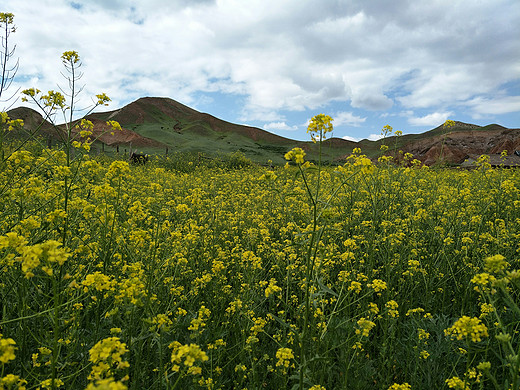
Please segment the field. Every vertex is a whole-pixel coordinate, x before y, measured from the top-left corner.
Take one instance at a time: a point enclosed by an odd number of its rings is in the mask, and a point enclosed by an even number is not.
[[[78,155],[73,159],[63,151],[35,148],[11,150],[4,146],[7,155],[0,171],[0,261],[1,279],[0,360],[2,389],[34,388],[93,389],[337,389],[519,389],[519,303],[520,171],[488,168],[485,163],[471,171],[396,166],[383,163],[375,167],[358,152],[342,166],[322,168],[302,163],[297,151],[291,157],[298,163],[270,170],[255,166],[198,166],[198,161],[155,159],[143,166],[130,166],[126,161]]]

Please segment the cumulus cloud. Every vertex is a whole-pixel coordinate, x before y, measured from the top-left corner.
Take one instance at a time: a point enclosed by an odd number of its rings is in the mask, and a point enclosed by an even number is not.
[[[351,112],[338,112],[332,116],[334,120],[332,124],[336,127],[341,126],[349,126],[358,127],[363,123],[366,121],[366,117],[360,117],[355,115]]]
[[[488,0],[460,3],[450,1],[424,2],[397,0],[392,2],[355,0],[346,2],[255,0],[196,0],[105,1],[99,0],[4,0],[2,8],[14,13],[18,31],[11,37],[16,41],[20,65],[15,87],[28,88],[27,80],[38,79],[40,89],[56,89],[60,66],[59,57],[64,50],[78,50],[83,58],[85,94],[107,92],[114,100],[114,105],[125,104],[143,95],[168,96],[188,104],[196,102],[202,92],[216,92],[240,95],[243,106],[235,111],[240,120],[257,120],[263,123],[284,121],[283,111],[301,112],[318,109],[333,103],[349,104],[360,111],[376,111],[426,109],[432,112],[454,111],[457,107],[467,107],[476,115],[510,112],[518,107],[515,95],[492,99],[504,84],[518,79],[518,57],[520,39],[515,32],[520,21],[520,12],[516,0]],[[431,123],[436,118],[427,116],[422,118],[410,118],[411,124]],[[353,115],[344,122],[350,126],[363,125],[359,115]]]
[[[414,126],[437,126],[443,124],[452,114],[452,112],[436,112],[420,117],[412,117],[408,118],[408,123]]]
[[[375,141],[379,140],[384,137],[380,134],[376,134],[372,133],[372,135],[371,133],[367,139],[371,141]]]
[[[344,139],[348,141],[358,142],[362,140],[363,139],[367,139],[371,141],[376,141],[381,139],[382,138],[383,138],[381,134],[375,134],[373,133],[368,136],[369,137],[364,138],[347,136],[342,137],[342,139]]]
[[[280,130],[293,131],[298,129],[298,126],[290,126],[285,123],[287,122],[270,122],[272,123],[265,124],[263,127],[264,130],[269,130],[267,131],[274,130]]]
[[[473,115],[478,115],[489,114],[493,115],[516,112],[520,112],[520,96],[504,96],[502,97],[492,98],[488,98],[478,97],[471,100],[467,102],[468,106],[472,108]]]

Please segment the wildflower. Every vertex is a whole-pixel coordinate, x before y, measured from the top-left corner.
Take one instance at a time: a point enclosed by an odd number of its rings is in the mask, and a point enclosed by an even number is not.
[[[156,316],[152,318],[147,320],[147,322],[151,323],[153,325],[149,328],[151,332],[152,331],[160,332],[162,329],[162,331],[166,331],[170,330],[170,329],[173,324],[172,320],[165,314],[157,314]]]
[[[206,353],[200,349],[199,345],[193,344],[187,345],[183,345],[178,342],[172,342],[169,347],[172,349],[171,359],[172,365],[172,371],[177,372],[180,370],[180,365],[182,364],[189,369],[194,366],[198,362],[204,362],[209,359]],[[200,374],[200,371],[196,371],[192,370],[189,374],[195,375]]]
[[[239,299],[233,300],[235,301],[230,302],[229,306],[225,311],[229,314],[234,314],[237,310],[238,309],[242,308],[242,301]]]
[[[444,124],[443,123],[443,128],[448,128],[452,127],[456,125],[455,121],[451,120],[446,120]]]
[[[426,360],[430,355],[426,350],[422,350],[419,355],[420,355],[421,358]]]
[[[12,131],[15,129],[22,129],[24,125],[24,121],[21,119],[17,119],[15,120],[9,120],[7,123],[8,127],[8,131]]]
[[[106,124],[110,127],[112,131],[122,131],[122,128],[118,121],[109,120],[111,121],[107,121]]]
[[[278,360],[276,363],[276,367],[282,367],[283,371],[289,368],[290,362],[290,360],[294,358],[294,355],[292,349],[288,348],[279,348],[276,353],[276,357]]]
[[[369,333],[372,328],[376,326],[377,325],[373,322],[363,317],[357,321],[358,328],[356,330],[356,334],[360,334],[364,337],[368,337]]]
[[[385,305],[385,306],[388,310],[388,315],[394,318],[399,317],[399,313],[397,309],[399,305],[398,304],[396,301],[392,300],[389,300]]]
[[[10,374],[9,374],[4,377],[0,379],[0,389],[9,389],[26,390],[26,386],[27,382],[25,379],[21,379],[18,375]]]
[[[42,255],[43,251],[41,245],[37,245],[21,247],[19,251],[21,255],[20,260],[22,264],[21,268],[23,273],[24,273],[26,278],[30,278],[34,276],[33,270],[39,266],[41,262],[40,259]]]
[[[98,291],[104,291],[113,289],[115,282],[109,276],[105,275],[98,271],[97,271],[92,274],[88,274],[85,278],[86,279],[80,283],[84,286],[84,292],[88,292],[90,287]]]
[[[198,313],[198,317],[191,320],[190,325],[187,330],[199,331],[197,332],[202,333],[204,329],[202,329],[206,326],[206,322],[209,318],[212,312],[203,305],[199,309]]]
[[[467,386],[465,381],[462,380],[458,377],[453,377],[451,378],[446,380],[445,382],[448,386],[450,388],[458,390],[470,390],[469,386]]]
[[[407,383],[406,382],[402,384],[399,384],[395,383],[388,388],[388,390],[411,390],[411,386]]]
[[[362,173],[365,174],[369,174],[374,171],[375,168],[370,159],[365,156],[360,156],[358,157],[357,157],[354,163],[354,166],[359,167],[360,167]]]
[[[258,333],[263,332],[264,328],[267,323],[268,322],[264,319],[260,317],[256,318],[253,318],[254,324],[250,329],[250,330],[255,337]]]
[[[481,306],[481,314],[478,318],[482,318],[488,315],[489,314],[494,312],[494,307],[492,304],[482,303]]]
[[[114,178],[125,178],[129,176],[131,172],[130,167],[128,163],[123,161],[116,161],[112,162],[106,174],[107,178],[111,179]]]
[[[109,378],[97,380],[93,383],[91,383],[87,386],[86,390],[126,390],[128,389],[126,385],[124,385],[121,381],[117,381],[113,378],[111,377]]]
[[[484,270],[487,272],[494,273],[498,273],[502,271],[510,265],[505,261],[505,257],[497,254],[497,255],[492,256],[488,257],[484,260]]]
[[[6,363],[10,361],[15,359],[16,342],[13,339],[9,338],[3,339],[5,338],[0,338],[0,362],[5,364]],[[2,337],[1,333],[0,337]]]
[[[386,125],[382,128],[381,133],[381,134],[383,137],[387,137],[389,135],[393,132],[393,129],[390,125]]]
[[[297,163],[298,164],[303,164],[304,162],[304,158],[306,154],[303,149],[299,148],[293,148],[293,149],[285,154],[284,158],[289,161],[293,161]]]
[[[16,249],[21,248],[25,246],[27,242],[25,238],[24,237],[19,235],[15,232],[10,232],[3,236],[0,236],[0,250],[9,247]]]
[[[375,290],[373,291],[379,294],[377,295],[381,295],[380,292],[387,289],[387,283],[379,279],[374,279],[371,283],[366,286],[373,288]]]
[[[349,287],[348,288],[349,291],[354,291],[355,293],[359,293],[361,291],[362,287],[361,283],[360,283],[356,281],[352,281]]]
[[[497,281],[496,277],[486,272],[487,273],[483,273],[477,274],[471,279],[471,282],[478,285],[473,288],[477,291],[484,290],[484,291],[489,290],[488,286],[492,285]]]
[[[80,61],[79,54],[75,51],[67,51],[62,54],[61,58],[63,62],[77,63]]]
[[[322,114],[318,114],[311,118],[307,129],[307,133],[310,133],[312,141],[316,143],[318,136],[320,141],[325,140],[325,134],[333,131],[333,127],[332,123],[333,119],[330,116]]]
[[[213,343],[209,343],[207,346],[208,349],[216,349],[220,346],[225,346],[228,344],[222,339],[218,339]]]
[[[488,371],[491,367],[491,363],[489,362],[482,362],[477,365],[477,369],[481,371]]]
[[[53,389],[61,387],[65,384],[64,383],[61,379],[46,379],[41,382],[40,385],[42,389]]]
[[[361,350],[363,350],[362,343],[358,341],[353,344],[352,349],[357,350],[363,351]]]
[[[66,101],[65,100],[65,96],[59,92],[55,92],[54,90],[50,90],[47,95],[42,95],[40,99],[45,107],[48,107],[52,109],[59,107],[63,109],[65,106]]]
[[[310,388],[308,389],[310,390],[326,390],[326,388],[320,385],[314,385]]]
[[[24,90],[22,92],[23,95],[27,95],[22,98],[22,102],[26,102],[28,101],[26,96],[28,96],[34,99],[36,95],[40,94],[41,92],[39,89],[31,88]]]
[[[423,313],[426,311],[422,308],[418,307],[419,308],[410,309],[407,311],[406,316],[409,316],[418,313]]]
[[[369,312],[374,313],[372,314],[377,314],[379,313],[379,309],[377,305],[378,304],[372,303],[374,302],[370,302],[369,305]]]
[[[265,290],[265,294],[266,298],[273,294],[277,294],[281,292],[282,290],[283,289],[276,285],[277,281],[276,280],[272,278],[269,283],[268,287]]]
[[[488,336],[488,331],[486,326],[482,323],[480,319],[476,318],[471,318],[467,316],[463,316],[455,322],[453,326],[445,330],[445,335],[451,335],[451,337],[460,340],[467,338],[471,339],[474,342],[480,342],[482,338]]]
[[[418,339],[421,340],[425,340],[429,339],[430,335],[430,333],[426,332],[424,329],[418,328]]]
[[[120,370],[129,367],[129,363],[123,360],[122,359],[122,355],[129,351],[128,350],[125,343],[122,343],[118,337],[109,337],[98,342],[89,351],[90,358],[89,359],[93,364],[91,374],[89,375],[89,379],[101,379],[112,376],[114,370]]]
[[[104,93],[100,94],[98,94],[96,95],[97,99],[98,99],[96,104],[99,105],[101,105],[108,106],[108,102],[109,102],[112,100]]]

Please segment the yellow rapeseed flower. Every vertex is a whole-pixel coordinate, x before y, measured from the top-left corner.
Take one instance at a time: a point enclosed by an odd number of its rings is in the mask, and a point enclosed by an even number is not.
[[[484,269],[486,272],[495,273],[499,273],[505,269],[509,266],[509,263],[506,261],[504,256],[498,254],[493,256],[487,257],[484,261]]]
[[[304,162],[304,158],[306,154],[303,149],[297,147],[295,148],[285,154],[284,158],[289,161],[293,161],[297,163],[298,164],[303,164]]]
[[[465,381],[455,376],[445,381],[449,388],[457,390],[470,390],[470,388]]]
[[[362,316],[357,322],[358,327],[355,332],[355,333],[364,337],[368,337],[369,333],[372,328],[376,326],[376,324],[368,319],[363,317]]]
[[[281,368],[286,369],[290,366],[291,359],[294,359],[294,355],[292,349],[290,348],[279,348],[276,353],[276,357],[278,360],[276,363],[276,367],[283,367]]]
[[[389,387],[388,390],[410,390],[412,389],[410,385],[407,383],[399,384],[395,383]]]
[[[480,319],[476,318],[471,318],[467,316],[463,316],[455,322],[453,326],[445,330],[445,335],[451,335],[452,338],[456,338],[458,340],[469,339],[474,342],[480,342],[482,338],[488,336],[488,330],[486,326],[482,323]]]
[[[5,364],[6,363],[10,361],[15,359],[16,343],[13,339],[9,338],[3,339],[5,338],[0,338],[0,362]],[[1,333],[0,337],[2,337]]]

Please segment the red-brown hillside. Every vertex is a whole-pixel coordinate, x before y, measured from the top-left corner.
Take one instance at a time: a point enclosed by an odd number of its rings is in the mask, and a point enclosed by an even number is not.
[[[131,130],[124,128],[120,131],[116,131],[112,136],[110,128],[105,121],[94,118],[90,118],[94,125],[93,133],[90,139],[95,139],[107,145],[130,145],[133,147],[146,147],[165,148],[163,144],[155,140],[144,137]],[[24,127],[27,132],[57,141],[65,135],[65,127],[63,124],[55,126],[49,121],[44,119],[42,115],[33,109],[26,107],[19,107],[8,111],[8,116],[12,119],[22,119],[24,122]],[[78,129],[73,128],[72,131],[75,137],[79,138]]]
[[[127,105],[120,109],[107,112],[90,114],[89,119],[116,120],[123,126],[141,125],[147,122],[152,123],[160,123],[169,124],[173,122],[173,126],[178,132],[182,132],[185,128],[190,127],[194,123],[200,123],[204,127],[208,127],[213,131],[225,133],[233,133],[242,135],[255,141],[264,141],[268,143],[283,144],[294,144],[293,140],[279,136],[258,128],[230,123],[205,113],[201,113],[170,98],[145,97],[137,100]]]

